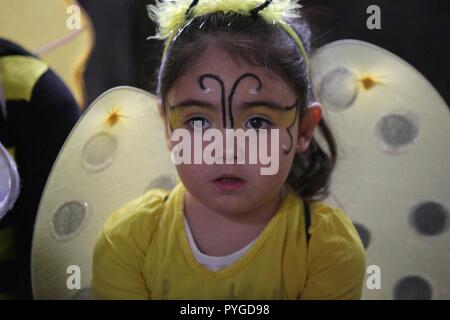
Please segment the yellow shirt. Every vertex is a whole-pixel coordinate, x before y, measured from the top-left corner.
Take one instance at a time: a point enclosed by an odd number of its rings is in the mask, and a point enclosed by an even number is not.
[[[191,252],[183,222],[185,187],[180,183],[170,192],[158,189],[152,190],[113,213],[109,218],[99,238],[94,252],[92,285],[93,297],[103,299],[307,299],[360,299],[365,272],[365,253],[360,239],[350,219],[340,210],[319,202],[310,203],[311,211],[310,241],[307,247],[304,223],[303,201],[291,188],[275,214],[246,253],[232,265],[214,272],[199,264]]]

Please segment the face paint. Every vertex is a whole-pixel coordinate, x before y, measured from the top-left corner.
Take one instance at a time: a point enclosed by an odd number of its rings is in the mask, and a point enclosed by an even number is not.
[[[205,85],[205,80],[210,79],[216,81],[220,87],[221,115],[214,111],[214,106],[192,100],[192,103],[181,103],[180,105],[172,106],[169,104],[167,111],[169,123],[171,130],[183,127],[186,128],[187,122],[195,116],[199,119],[203,118],[209,121],[216,127],[220,127],[220,120],[217,118],[220,117],[222,122],[223,127],[226,127],[226,123],[225,90],[225,86],[223,81],[219,76],[212,74],[203,74],[198,79],[198,84],[204,94],[210,94],[213,90]]]
[[[296,110],[297,100],[294,105],[285,107],[271,105],[267,103],[261,102],[252,103],[251,105],[243,106],[240,112],[236,114],[236,118],[235,125],[234,129],[241,128],[245,128],[248,121],[252,119],[262,119],[270,124],[271,127],[279,128],[283,128],[287,129],[295,122],[296,116]]]
[[[252,73],[245,73],[236,80],[228,97],[228,107],[231,126],[232,128],[236,129],[236,127],[245,127],[247,120],[253,118],[249,113],[255,114],[254,118],[260,118],[260,120],[266,121],[276,127],[281,128],[286,128],[291,142],[289,148],[284,148],[283,150],[286,155],[291,151],[293,144],[293,137],[290,131],[291,127],[295,124],[298,112],[298,100],[291,106],[282,107],[271,109],[266,105],[261,105],[258,107],[255,103],[254,107],[246,109],[238,115],[237,126],[234,125],[233,108],[233,97],[241,81],[247,78],[251,78],[255,79],[257,83],[254,88],[250,89],[250,93],[255,95],[262,90],[262,83],[259,77]]]
[[[293,139],[292,134],[290,130],[295,123],[296,120],[298,116],[299,107],[298,104],[298,98],[295,103],[291,106],[286,108],[291,109],[295,109],[295,115],[293,119],[291,124],[287,127],[287,132],[290,138],[291,144],[289,148],[283,148],[284,153],[287,154],[290,152],[293,146]]]
[[[257,94],[262,88],[262,83],[258,76],[252,73],[246,73],[242,75],[234,82],[234,83],[230,93],[228,97],[228,108],[231,127],[232,128],[234,128],[234,123],[233,112],[232,108],[233,98],[236,91],[241,81],[247,78],[252,78],[256,80],[257,82],[257,86],[256,86],[249,91],[253,94]]]
[[[252,73],[244,73],[236,79],[227,98],[228,105],[226,107],[226,94],[224,81],[218,75],[210,74],[204,74],[198,78],[198,84],[204,94],[210,94],[213,90],[205,85],[205,80],[210,79],[216,81],[220,86],[220,92],[221,112],[217,112],[213,105],[199,101],[193,100],[181,103],[175,106],[169,106],[167,111],[169,123],[171,130],[181,128],[194,129],[194,121],[203,121],[202,125],[205,129],[211,127],[220,128],[222,123],[222,128],[245,129],[254,128],[252,125],[248,126],[249,121],[254,121],[254,123],[265,122],[267,127],[286,129],[290,138],[291,142],[290,146],[283,149],[286,154],[289,153],[293,145],[293,137],[290,130],[295,123],[298,113],[298,98],[292,106],[282,106],[264,101],[253,102],[245,104],[239,109],[234,112],[233,107],[233,98],[241,82],[245,79],[250,78],[256,80],[256,85],[248,91],[253,95],[257,95],[262,90],[262,83],[259,77]],[[236,113],[236,120],[233,114]]]
[[[219,76],[212,74],[206,74],[199,77],[198,81],[199,85],[205,94],[209,93],[211,90],[205,86],[204,81],[206,79],[211,79],[216,81],[219,83],[221,91],[221,101],[222,119],[223,127],[226,127],[226,119],[225,98],[225,85],[223,80]]]
[[[221,115],[213,109],[213,107],[191,104],[193,105],[183,105],[169,106],[167,111],[169,124],[172,131],[176,129],[181,128],[193,129],[194,121],[202,121],[208,122],[211,126],[216,127],[220,127],[221,121]]]

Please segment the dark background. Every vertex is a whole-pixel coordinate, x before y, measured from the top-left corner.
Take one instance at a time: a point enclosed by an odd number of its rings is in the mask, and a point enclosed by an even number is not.
[[[382,47],[396,54],[417,68],[435,87],[450,106],[449,86],[450,68],[449,60],[450,56],[450,1],[445,0],[302,0],[305,14],[309,19],[314,33],[313,44],[317,47],[329,42],[340,39],[357,39],[369,42]],[[150,0],[78,0],[92,18],[96,34],[96,44],[86,69],[85,77],[88,102],[89,103],[107,89],[120,85],[131,85],[154,92],[156,78],[155,73],[162,50],[162,42],[145,39],[155,33],[154,25],[147,15],[146,4],[155,2]],[[366,21],[369,16],[366,12],[369,5],[378,5],[381,10],[381,30],[369,30],[366,26]]]

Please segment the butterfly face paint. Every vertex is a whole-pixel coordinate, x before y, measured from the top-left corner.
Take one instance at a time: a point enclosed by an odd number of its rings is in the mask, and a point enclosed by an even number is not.
[[[194,121],[201,121],[203,130],[209,127],[221,127],[221,115],[211,107],[207,106],[203,106],[197,103],[198,104],[193,103],[188,105],[184,105],[168,106],[168,118],[170,126],[172,131],[176,129],[183,128],[189,129],[194,127]]]
[[[292,147],[293,141],[292,133],[290,131],[291,128],[295,123],[298,113],[298,99],[293,105],[284,107],[263,102],[253,102],[242,107],[240,112],[236,113],[235,128],[233,129],[244,128],[262,129],[271,128],[286,129],[291,141],[290,147],[284,149],[284,153],[289,153]]]
[[[298,98],[291,106],[285,106],[263,100],[259,101],[245,102],[238,108],[233,104],[234,100],[234,96],[238,89],[241,82],[246,79],[255,81],[256,85],[248,91],[255,96],[262,90],[263,85],[259,77],[252,73],[244,73],[236,79],[227,98],[226,96],[225,85],[223,80],[219,76],[212,74],[204,74],[198,78],[198,84],[203,93],[208,95],[215,91],[204,83],[206,79],[219,83],[220,93],[220,109],[207,102],[196,100],[186,100],[176,105],[168,105],[167,111],[170,128],[173,130],[180,128],[193,129],[195,121],[200,121],[203,129],[213,128],[252,129],[269,129],[273,128],[282,129],[286,129],[291,140],[291,144],[288,148],[284,148],[284,153],[289,153],[292,148],[293,142],[293,138],[290,129],[295,123],[298,113]]]
[[[289,128],[295,121],[297,113],[297,101],[294,105],[284,107],[275,105],[263,101],[244,104],[240,112],[237,111],[233,129],[243,128],[244,129],[252,128],[256,129],[265,128],[267,127],[257,126],[257,122],[266,122],[265,126],[276,128]],[[210,126],[217,128],[222,127],[222,115],[210,106],[202,105],[192,100],[192,104],[186,104],[168,107],[169,122],[172,130],[179,128],[188,128],[193,126],[193,122],[198,120],[204,122],[203,128]]]
[[[275,128],[286,129],[291,141],[289,148],[282,148],[286,154],[289,153],[293,145],[293,138],[290,129],[295,123],[298,112],[298,99],[290,106],[282,106],[277,104],[264,101],[260,101],[245,103],[235,113],[233,109],[233,98],[241,82],[246,79],[252,79],[256,81],[256,85],[248,92],[256,96],[260,91],[264,87],[259,77],[252,73],[245,73],[238,78],[234,83],[228,99],[228,107],[231,125],[234,129],[241,128],[251,128],[257,129],[261,128],[260,124],[269,128]],[[237,116],[236,121],[236,126],[233,114],[234,112]],[[258,126],[255,128],[254,125]]]
[[[297,102],[291,106],[281,107],[283,106],[277,106],[262,101],[260,102],[255,102],[250,104],[246,104],[242,107],[241,111],[236,114],[235,124],[234,129],[241,128],[246,128],[252,120],[262,120],[266,122],[268,126],[275,128],[281,128],[288,129],[295,121],[297,113]],[[260,129],[254,127],[250,125],[250,126],[256,129]]]
[[[225,86],[223,81],[219,76],[211,74],[204,74],[198,78],[198,84],[204,94],[208,94],[213,91],[212,88],[205,86],[205,79],[210,79],[215,81],[220,85],[221,101],[221,105],[220,112],[216,111],[215,107],[211,104],[196,100],[187,100],[173,106],[169,104],[167,109],[169,124],[172,131],[178,128],[186,128],[193,127],[193,121],[199,120],[204,123],[208,122],[212,126],[217,128],[226,127],[226,123],[225,94]]]

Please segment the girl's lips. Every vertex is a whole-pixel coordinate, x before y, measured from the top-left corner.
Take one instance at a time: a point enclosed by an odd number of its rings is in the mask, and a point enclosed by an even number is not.
[[[246,182],[244,180],[237,177],[230,177],[224,176],[213,180],[213,184],[220,190],[223,191],[236,191],[242,188]]]

